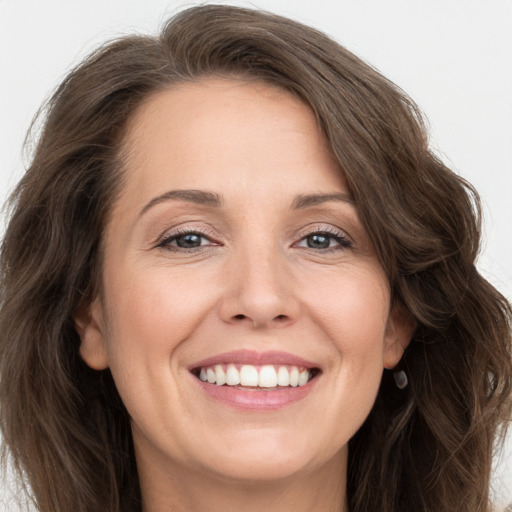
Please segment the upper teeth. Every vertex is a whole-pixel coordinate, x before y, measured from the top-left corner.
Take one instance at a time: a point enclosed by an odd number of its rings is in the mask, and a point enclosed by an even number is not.
[[[199,377],[202,381],[211,383],[211,384],[235,386],[239,385],[253,387],[270,388],[274,388],[278,386],[291,386],[293,387],[305,385],[310,379],[311,375],[309,370],[295,366],[282,366],[266,365],[259,367],[251,365],[242,365],[239,369],[233,364],[224,365],[219,364],[209,367],[201,367]]]

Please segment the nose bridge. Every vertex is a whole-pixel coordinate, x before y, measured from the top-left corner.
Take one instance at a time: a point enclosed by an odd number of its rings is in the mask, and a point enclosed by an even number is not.
[[[245,321],[254,327],[281,326],[294,321],[298,313],[298,304],[294,294],[290,272],[285,256],[280,249],[277,243],[268,239],[259,244],[244,244],[242,248],[234,254],[231,268],[230,285],[224,300],[224,319],[233,322]]]

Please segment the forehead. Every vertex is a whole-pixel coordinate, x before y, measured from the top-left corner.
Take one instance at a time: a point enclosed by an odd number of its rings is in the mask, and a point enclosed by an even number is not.
[[[162,192],[162,188],[223,188],[225,192],[242,188],[250,181],[255,194],[261,188],[268,188],[271,183],[276,188],[289,187],[292,182],[298,189],[302,185],[311,188],[312,184],[320,190],[346,188],[343,176],[327,145],[313,112],[307,105],[285,90],[265,83],[236,80],[209,79],[196,82],[177,85],[154,94],[146,100],[129,122],[123,150],[128,182],[139,195],[149,196]]]

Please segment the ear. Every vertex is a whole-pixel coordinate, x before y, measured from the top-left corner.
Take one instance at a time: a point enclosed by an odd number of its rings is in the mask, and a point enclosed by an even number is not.
[[[398,306],[394,306],[389,316],[385,334],[383,359],[384,363],[384,368],[388,369],[392,369],[398,364],[411,340],[417,325],[416,321],[410,312]]]
[[[88,307],[78,311],[74,316],[75,327],[81,339],[81,342],[79,351],[82,358],[88,366],[96,370],[105,370],[108,366],[108,361],[105,338],[104,334],[105,330],[104,326],[102,308],[99,300],[95,299]]]

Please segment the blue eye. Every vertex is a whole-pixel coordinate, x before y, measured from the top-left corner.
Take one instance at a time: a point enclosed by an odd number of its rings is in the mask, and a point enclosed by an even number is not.
[[[334,250],[346,248],[350,248],[352,244],[349,239],[340,233],[332,233],[323,231],[311,233],[300,240],[298,247],[305,247],[318,250]]]
[[[178,232],[165,237],[157,246],[158,247],[166,248],[171,250],[188,249],[195,249],[207,245],[211,245],[211,240],[201,233],[192,231],[185,232]]]
[[[157,245],[157,247],[166,249],[172,251],[193,251],[207,246],[218,245],[202,232],[195,231],[179,231],[166,235]],[[326,252],[341,250],[352,247],[351,241],[341,232],[318,231],[310,233],[302,238],[296,245],[297,247],[312,249],[319,251]]]

